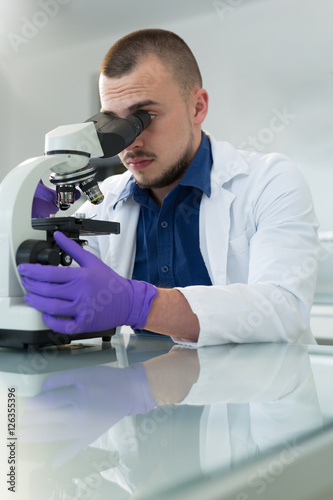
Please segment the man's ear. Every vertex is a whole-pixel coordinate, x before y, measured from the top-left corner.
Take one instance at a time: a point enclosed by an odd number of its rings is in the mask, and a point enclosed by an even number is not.
[[[194,124],[202,124],[207,114],[208,110],[208,104],[209,98],[208,93],[205,89],[201,88],[200,89],[196,91],[193,97],[194,99]]]

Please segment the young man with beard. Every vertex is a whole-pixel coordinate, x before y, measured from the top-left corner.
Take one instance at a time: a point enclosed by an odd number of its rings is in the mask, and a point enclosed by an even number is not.
[[[106,179],[101,187],[106,200],[96,208],[88,203],[82,207],[87,215],[120,222],[122,234],[89,238],[89,253],[60,234],[56,234],[57,241],[82,267],[73,269],[24,264],[19,269],[28,292],[25,298],[27,303],[43,312],[45,323],[53,330],[63,332],[99,331],[126,324],[137,330],[143,329],[200,345],[236,342],[314,342],[309,325],[320,251],[317,235],[317,222],[310,193],[301,175],[288,158],[281,155],[239,151],[226,142],[219,142],[201,129],[208,110],[208,93],[202,86],[200,71],[191,50],[179,36],[166,30],[148,29],[128,34],[113,45],[106,55],[101,66],[100,91],[102,110],[121,119],[138,110],[145,110],[154,117],[151,123],[119,156],[127,170],[124,174]]]

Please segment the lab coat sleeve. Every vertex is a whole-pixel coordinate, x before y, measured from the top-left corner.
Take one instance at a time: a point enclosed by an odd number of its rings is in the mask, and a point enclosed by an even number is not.
[[[246,221],[239,231],[248,238],[247,249],[243,248],[239,255],[228,255],[228,261],[232,260],[234,281],[229,283],[216,283],[212,286],[193,286],[179,289],[187,299],[193,312],[197,315],[200,326],[200,333],[197,346],[220,344],[233,342],[237,343],[250,342],[290,342],[315,343],[309,327],[310,315],[317,275],[318,262],[323,255],[317,234],[317,220],[314,212],[312,198],[307,185],[299,171],[287,158],[280,155],[268,155],[269,159],[262,160],[250,173],[246,179],[236,179],[230,189],[235,196],[230,217],[230,232],[234,231],[242,212],[246,211]],[[248,266],[247,278],[242,277],[237,283],[237,268],[244,270],[244,265]],[[221,244],[221,260],[223,250]],[[174,339],[177,343],[182,340]],[[228,250],[230,254],[230,241]]]

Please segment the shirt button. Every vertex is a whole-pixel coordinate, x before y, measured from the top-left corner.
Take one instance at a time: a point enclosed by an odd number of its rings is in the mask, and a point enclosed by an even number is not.
[[[167,266],[163,266],[161,269],[163,273],[167,273],[169,271],[169,267]]]
[[[162,221],[161,224],[162,229],[163,228],[167,228],[168,226],[168,222],[166,221]]]

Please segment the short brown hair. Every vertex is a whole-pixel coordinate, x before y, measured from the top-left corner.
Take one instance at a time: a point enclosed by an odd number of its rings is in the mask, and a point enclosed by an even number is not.
[[[175,79],[180,86],[183,92],[185,100],[187,100],[191,92],[196,85],[202,88],[202,80],[200,71],[196,60],[192,52],[184,40],[174,33],[166,30],[158,29],[143,29],[131,33],[118,40],[108,51],[103,60],[101,67],[101,74],[107,77],[112,78],[120,77],[130,73],[135,67],[139,63],[151,55],[155,55],[167,67],[171,69]]]

